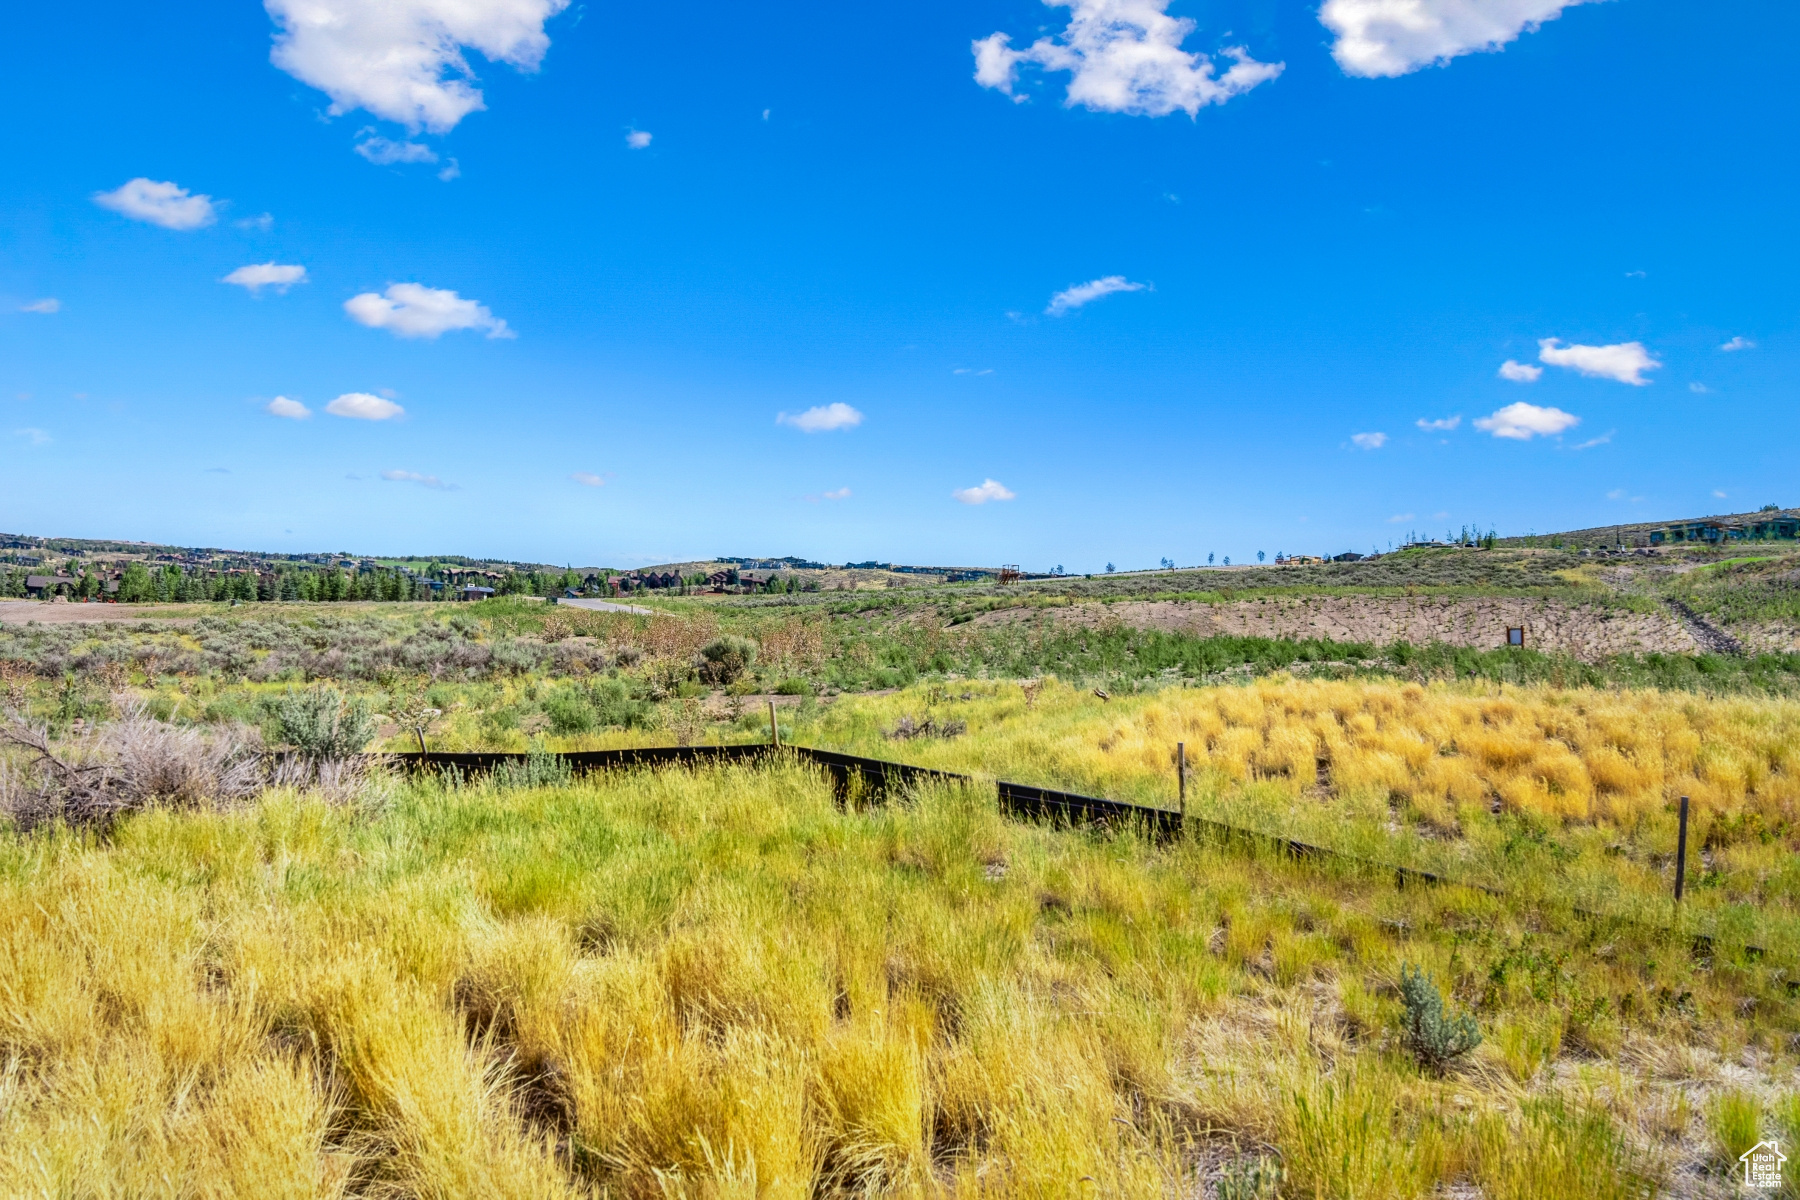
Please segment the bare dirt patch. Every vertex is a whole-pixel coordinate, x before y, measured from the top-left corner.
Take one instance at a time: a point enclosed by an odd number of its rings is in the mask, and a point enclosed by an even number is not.
[[[972,624],[992,624],[1037,619],[1092,627],[1115,621],[1132,627],[1207,636],[1246,636],[1294,639],[1314,638],[1382,645],[1400,641],[1418,644],[1433,642],[1487,650],[1505,646],[1508,627],[1524,626],[1529,647],[1592,661],[1618,654],[1655,652],[1692,654],[1701,651],[1688,629],[1671,614],[1642,614],[1615,609],[1532,598],[1396,598],[1311,595],[1209,604],[1197,601],[1135,601],[1078,605],[1059,609],[997,611],[975,618]]]
[[[0,624],[25,624],[33,621],[45,624],[60,624],[141,620],[145,619],[166,620],[193,619],[195,612],[185,607],[175,608],[167,606],[102,603],[48,603],[41,601],[20,600],[16,601],[0,601]]]

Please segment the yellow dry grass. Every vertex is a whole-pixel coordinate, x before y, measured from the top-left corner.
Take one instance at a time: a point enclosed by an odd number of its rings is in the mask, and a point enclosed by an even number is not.
[[[1449,1181],[1476,1181],[1492,1196],[1636,1196],[1668,1167],[1645,1097],[1662,1084],[1610,1064],[1607,1086],[1550,1069],[1566,1044],[1593,1049],[1654,1035],[1703,1065],[1750,1052],[1772,1081],[1787,1071],[1793,1004],[1772,984],[1743,1006],[1745,977],[1702,971],[1652,937],[1596,950],[1542,927],[1541,914],[1458,889],[1395,892],[1387,880],[1182,845],[1062,833],[1003,820],[980,788],[935,792],[874,812],[842,813],[819,775],[794,766],[620,773],[547,790],[398,786],[352,810],[278,793],[239,813],[135,815],[104,841],[59,832],[0,836],[0,1194],[11,1196],[727,1197],[1193,1195],[1200,1163],[1272,1146],[1284,1158],[1289,1196],[1426,1196]],[[1505,1029],[1448,1080],[1421,1073],[1397,1047],[1393,983],[1402,961],[1422,963],[1491,1031]],[[1538,958],[1559,963],[1534,995]]]
[[[1334,794],[1399,802],[1446,821],[1464,804],[1493,805],[1569,823],[1604,822],[1628,828],[1687,794],[1701,819],[1755,813],[1770,823],[1800,820],[1800,702],[1759,698],[1723,698],[1651,691],[1627,692],[1354,681],[1304,681],[1278,676],[1239,687],[1177,688],[1104,702],[1089,693],[1049,682],[1032,703],[1017,685],[975,685],[979,694],[960,704],[955,683],[851,702],[819,727],[825,739],[873,751],[879,744],[870,734],[905,714],[935,707],[970,724],[970,738],[943,742],[913,741],[902,747],[909,760],[1032,781],[1059,782],[1169,803],[1174,799],[1173,752],[1182,741],[1195,774],[1216,784],[1261,783],[1298,796],[1318,786],[1323,766]]]

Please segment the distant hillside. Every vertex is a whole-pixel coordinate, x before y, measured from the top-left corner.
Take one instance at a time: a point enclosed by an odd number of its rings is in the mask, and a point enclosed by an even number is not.
[[[1650,546],[1650,534],[1673,525],[1701,521],[1714,521],[1726,524],[1750,522],[1774,516],[1800,517],[1800,509],[1779,507],[1770,505],[1751,512],[1665,519],[1657,521],[1621,523],[1574,530],[1501,538],[1498,545],[1510,547],[1545,546],[1559,544],[1574,548],[1621,544],[1632,547]]]

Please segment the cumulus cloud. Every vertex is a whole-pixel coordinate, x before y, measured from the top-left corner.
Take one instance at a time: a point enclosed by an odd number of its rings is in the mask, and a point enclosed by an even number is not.
[[[1112,275],[1069,287],[1053,295],[1045,311],[1046,315],[1059,316],[1108,295],[1120,292],[1133,292],[1146,289],[1146,284],[1128,281],[1123,275]]]
[[[355,145],[354,152],[377,165],[390,165],[398,163],[429,163],[438,161],[438,156],[430,147],[420,143],[408,141],[396,141],[380,136],[372,136]]]
[[[455,490],[457,485],[445,483],[438,477],[405,470],[393,469],[381,471],[381,478],[388,481],[417,483],[422,486],[437,490]]]
[[[1460,425],[1462,418],[1459,414],[1450,417],[1438,419],[1419,419],[1415,423],[1419,429],[1429,432],[1445,432],[1457,429]]]
[[[629,148],[641,150],[649,147],[653,139],[653,135],[649,132],[637,130],[632,130],[627,133],[625,140]]]
[[[550,45],[543,24],[566,7],[569,0],[265,0],[265,8],[278,27],[270,59],[277,67],[330,96],[333,116],[359,108],[414,129],[445,133],[471,112],[486,108],[462,49],[472,47],[488,59],[528,72],[536,69]]]
[[[352,392],[340,395],[326,405],[325,411],[333,415],[346,418],[375,421],[394,419],[404,414],[403,407],[383,397],[365,393]]]
[[[19,312],[49,315],[59,313],[61,306],[60,300],[54,298],[44,298],[21,306]]]
[[[437,178],[443,182],[451,182],[460,177],[462,173],[457,158],[451,157],[443,168],[437,172]]]
[[[271,287],[284,295],[290,286],[308,281],[306,269],[299,265],[287,265],[271,263],[247,265],[236,269],[219,281],[243,287],[255,295],[264,287]]]
[[[1346,74],[1365,77],[1399,76],[1473,52],[1499,50],[1525,32],[1535,31],[1541,23],[1557,18],[1566,9],[1587,0],[1327,0],[1318,13],[1321,21],[1336,37],[1331,53]]]
[[[1649,355],[1644,346],[1637,341],[1600,346],[1574,344],[1562,347],[1558,338],[1540,339],[1540,361],[1573,369],[1585,376],[1611,379],[1636,386],[1648,385],[1651,381],[1642,377],[1642,372],[1661,368],[1663,364]]]
[[[1500,378],[1519,383],[1534,383],[1540,378],[1543,372],[1542,368],[1534,365],[1521,363],[1508,359],[1499,368],[1497,374]]]
[[[1549,436],[1559,434],[1579,423],[1580,418],[1554,407],[1541,407],[1520,401],[1506,406],[1487,417],[1476,419],[1473,423],[1475,427],[1499,438],[1518,440],[1529,440],[1535,436]]]
[[[590,472],[575,472],[569,477],[574,481],[584,486],[597,488],[605,485],[608,477]]]
[[[270,414],[282,418],[300,420],[309,419],[313,412],[302,403],[284,396],[277,396],[266,405],[264,410]]]
[[[958,502],[969,505],[979,505],[994,501],[1009,501],[1015,498],[1015,494],[1000,483],[988,477],[981,485],[953,491],[952,496]]]
[[[461,298],[454,290],[428,288],[417,283],[390,284],[384,294],[362,293],[346,301],[343,307],[351,318],[369,327],[387,329],[398,337],[434,339],[446,332],[470,329],[486,329],[488,338],[510,338],[516,336],[502,320],[495,318],[488,309],[473,300]]]
[[[96,193],[94,203],[130,218],[174,230],[192,230],[212,224],[217,218],[216,207],[210,195],[194,194],[172,182],[157,182],[141,177],[131,180],[112,192]]]
[[[848,486],[822,492],[822,498],[829,501],[835,501],[850,498],[852,491]]]
[[[1388,440],[1388,435],[1383,432],[1366,432],[1353,434],[1351,438],[1352,443],[1363,450],[1372,450],[1380,448],[1385,445]]]
[[[864,420],[864,414],[844,402],[835,402],[824,406],[816,406],[796,415],[783,412],[778,414],[776,423],[789,425],[807,433],[812,433],[854,428]]]
[[[1733,352],[1756,348],[1757,342],[1741,336],[1735,336],[1718,348],[1722,351]]]
[[[1280,75],[1284,64],[1253,61],[1242,46],[1223,48],[1232,65],[1221,75],[1208,55],[1183,51],[1180,44],[1195,30],[1194,20],[1167,16],[1168,0],[1047,0],[1053,6],[1071,9],[1068,26],[1057,36],[1041,38],[1024,50],[1011,49],[1009,35],[998,32],[971,44],[977,66],[974,77],[979,84],[1012,96],[1020,63],[1033,63],[1046,70],[1070,72],[1065,106],[1081,105],[1092,110],[1162,117],[1180,109],[1193,118],[1201,107],[1224,102]]]

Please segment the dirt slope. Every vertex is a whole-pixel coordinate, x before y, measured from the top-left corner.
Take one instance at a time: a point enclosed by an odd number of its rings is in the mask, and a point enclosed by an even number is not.
[[[1004,610],[977,617],[973,624],[1043,619],[1092,626],[1114,621],[1141,628],[1186,632],[1201,636],[1233,635],[1279,638],[1314,638],[1384,644],[1400,641],[1422,644],[1434,641],[1482,649],[1503,647],[1508,626],[1525,626],[1528,647],[1565,653],[1590,661],[1621,653],[1671,652],[1691,654],[1701,651],[1690,631],[1671,612],[1650,615],[1529,598],[1453,599],[1320,596],[1239,601],[1217,604],[1189,601],[1133,601],[1033,610]]]

